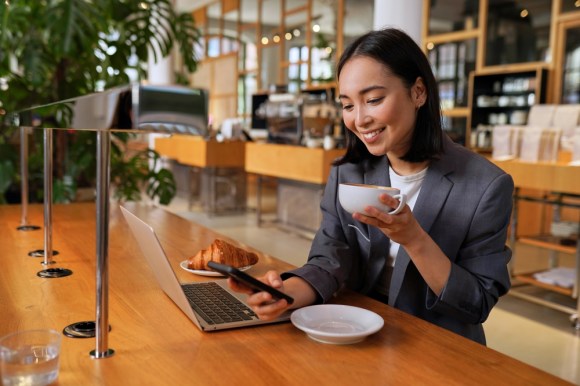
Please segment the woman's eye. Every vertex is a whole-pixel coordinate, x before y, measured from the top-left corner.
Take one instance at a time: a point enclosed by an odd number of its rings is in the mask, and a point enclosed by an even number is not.
[[[344,105],[343,104],[342,109],[348,111],[352,110],[353,106],[351,105]]]
[[[367,103],[372,104],[377,104],[381,102],[383,98],[381,97],[377,98],[372,98],[367,101]]]

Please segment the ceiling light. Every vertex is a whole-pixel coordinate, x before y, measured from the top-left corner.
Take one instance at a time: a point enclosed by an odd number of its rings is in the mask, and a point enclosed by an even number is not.
[[[301,31],[299,29],[295,29],[293,30],[293,34],[295,37],[299,37],[301,35]]]
[[[315,24],[312,26],[312,30],[315,32],[319,32],[320,30],[320,25],[316,24]]]
[[[523,9],[520,13],[520,17],[523,18],[527,17],[528,15],[528,11],[527,9]]]
[[[269,43],[269,39],[266,37],[262,37],[261,42],[263,45],[267,45]]]
[[[428,50],[430,50],[434,49],[434,45],[435,46],[433,42],[428,42],[426,46]]]
[[[292,38],[292,34],[289,32],[288,31],[285,35],[285,39],[287,40],[291,40]]]
[[[275,43],[279,43],[280,41],[280,36],[277,34],[276,33],[273,37],[273,42]]]

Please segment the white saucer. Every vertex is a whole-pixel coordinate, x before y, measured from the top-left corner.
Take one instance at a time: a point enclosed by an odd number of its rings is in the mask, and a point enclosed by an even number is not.
[[[305,307],[294,311],[291,315],[291,321],[296,327],[305,332],[312,339],[321,343],[336,344],[350,344],[359,342],[363,340],[368,336],[380,330],[384,324],[384,320],[377,314],[371,311],[357,307],[344,305],[325,304]]]
[[[188,268],[188,262],[189,261],[185,260],[180,263],[180,267],[184,270],[191,273],[203,276],[219,277],[223,276],[225,276],[220,273],[215,271],[201,270],[196,270]],[[252,265],[239,268],[240,271],[244,271],[249,269],[253,266]]]

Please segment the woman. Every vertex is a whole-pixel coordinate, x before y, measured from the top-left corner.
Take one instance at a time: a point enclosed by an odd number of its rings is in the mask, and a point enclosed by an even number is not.
[[[328,301],[344,287],[369,295],[395,307],[483,344],[485,340],[482,324],[497,301],[511,287],[507,265],[512,253],[505,245],[512,202],[513,182],[510,176],[483,158],[451,141],[442,131],[438,89],[427,58],[410,37],[396,28],[366,33],[346,48],[338,64],[339,99],[342,105],[344,123],[348,129],[346,154],[333,165],[321,204],[323,219],[312,245],[308,260],[304,266],[281,275],[271,270],[261,279],[295,298],[294,308]],[[350,214],[341,208],[337,198],[338,184],[347,182],[398,187],[408,198],[406,207],[398,214],[391,215],[368,206],[364,213]],[[248,302],[261,319],[275,318],[289,307],[285,300],[274,301],[265,291],[250,295]],[[397,200],[385,194],[380,200],[391,208],[399,205]],[[249,292],[231,280],[230,284],[235,290]]]

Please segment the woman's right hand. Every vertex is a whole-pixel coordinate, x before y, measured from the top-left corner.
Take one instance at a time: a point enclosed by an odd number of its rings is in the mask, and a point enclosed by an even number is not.
[[[228,284],[234,291],[248,294],[249,295],[246,302],[261,320],[271,320],[275,319],[286,311],[290,306],[285,299],[281,299],[277,300],[273,298],[271,294],[265,291],[255,292],[248,287],[232,278],[228,278]],[[275,271],[269,271],[262,277],[258,279],[284,293],[284,284],[279,274]]]
[[[254,293],[252,289],[238,282],[231,278],[228,278],[228,284],[234,291],[248,294],[247,303],[261,320],[271,320],[275,319],[291,308],[297,308],[312,304],[316,301],[316,293],[309,283],[299,277],[292,277],[284,281],[276,271],[269,271],[262,277],[259,280],[294,298],[294,301],[291,306],[285,299],[276,300],[267,292],[263,291]]]

